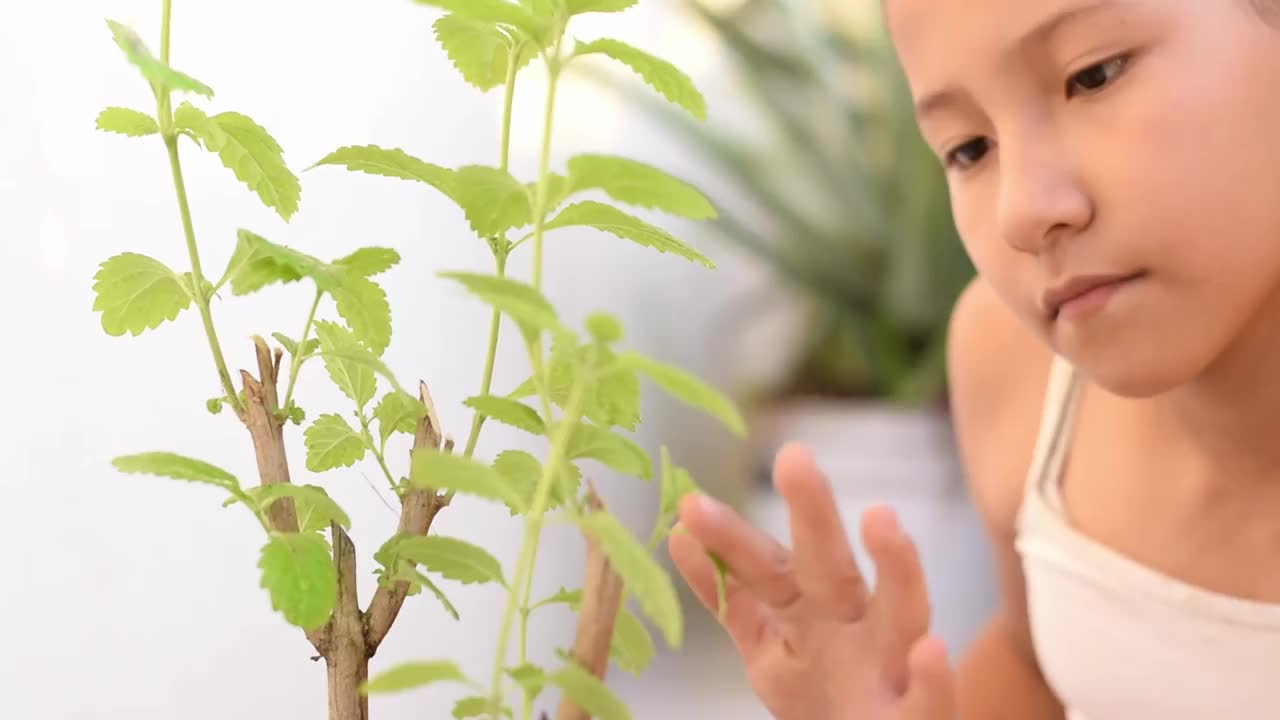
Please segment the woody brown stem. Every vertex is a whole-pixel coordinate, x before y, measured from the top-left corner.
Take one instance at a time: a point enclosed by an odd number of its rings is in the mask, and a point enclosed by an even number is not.
[[[334,522],[331,526],[334,554],[334,562],[338,580],[338,596],[329,631],[330,645],[326,654],[329,706],[329,720],[368,720],[368,699],[361,691],[361,686],[368,678],[368,655],[365,645],[363,617],[358,602],[355,549],[343,528]]]
[[[247,371],[241,370],[246,402],[242,418],[251,436],[254,446],[261,485],[284,484],[291,482],[283,435],[283,421],[275,414],[278,407],[278,373],[281,354],[278,348],[274,354],[261,338],[254,337],[259,376],[255,378]],[[292,498],[281,498],[272,504],[268,512],[268,523],[275,532],[296,533],[299,527]],[[306,632],[307,638],[322,656],[327,652],[329,637],[329,625]]]
[[[607,669],[610,648],[616,620],[621,608],[624,587],[621,577],[614,571],[601,547],[591,536],[584,534],[588,546],[583,590],[572,655],[581,666],[597,678],[603,681]],[[566,694],[558,707],[556,720],[589,720],[589,713],[575,704]],[[589,480],[587,486],[587,505],[593,511],[603,510],[604,506]]]
[[[378,586],[365,614],[364,638],[368,656],[372,657],[395,621],[407,595],[410,583],[398,580],[395,584]],[[429,489],[409,489],[400,496],[402,505],[398,529],[402,534],[426,535],[435,516],[445,504],[444,497]],[[426,384],[420,382],[420,399],[427,410],[417,422],[413,449],[439,449],[442,443],[442,433],[437,415]],[[451,449],[451,443],[446,443],[446,449]]]

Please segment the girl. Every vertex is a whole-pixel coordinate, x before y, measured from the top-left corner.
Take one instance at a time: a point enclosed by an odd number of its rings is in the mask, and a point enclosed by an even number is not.
[[[860,535],[875,563],[877,581],[871,589],[856,566],[827,484],[803,447],[788,446],[776,457],[775,482],[791,511],[791,543],[788,549],[709,497],[686,497],[670,550],[681,574],[708,607],[716,607],[713,573],[703,551],[716,552],[730,568],[726,625],[757,694],[778,720],[1204,720],[1275,720],[1280,714],[1280,447],[1273,422],[1280,403],[1280,42],[1280,0],[884,0],[886,23],[916,100],[919,128],[946,168],[956,224],[980,275],[953,310],[949,355],[954,421],[971,493],[995,543],[1003,595],[999,608],[954,670],[929,627],[929,600],[915,551],[889,508],[876,507],[864,515]]]

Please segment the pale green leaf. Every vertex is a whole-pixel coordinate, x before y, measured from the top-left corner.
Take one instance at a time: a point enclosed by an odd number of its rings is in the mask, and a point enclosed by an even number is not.
[[[620,366],[630,368],[647,376],[668,393],[680,400],[707,413],[718,420],[739,437],[746,432],[745,421],[736,405],[721,393],[690,373],[641,354],[629,351],[618,355],[617,359]]]
[[[327,529],[332,521],[349,530],[351,526],[350,518],[342,508],[320,487],[313,485],[295,485],[288,482],[254,487],[248,490],[247,494],[258,503],[259,508],[265,513],[272,505],[283,498],[288,498],[292,500],[298,522],[300,532],[312,532]]]
[[[395,249],[380,247],[364,247],[356,250],[350,254],[333,262],[333,265],[343,268],[362,276],[368,277],[377,275],[388,270],[400,262],[401,256]]]
[[[574,54],[578,56],[599,53],[607,56],[627,66],[670,102],[682,108],[699,120],[706,120],[706,104],[703,96],[688,75],[671,63],[616,39],[603,38],[576,45]]]
[[[95,276],[93,310],[101,312],[101,324],[107,335],[120,336],[127,332],[135,336],[166,321],[172,321],[191,304],[191,297],[181,278],[159,261],[141,254],[126,252],[114,256],[103,262]]]
[[[463,404],[476,410],[482,415],[537,435],[545,435],[545,425],[542,419],[534,409],[516,400],[493,395],[474,396],[467,399]]]
[[[462,720],[468,718],[490,717],[498,713],[502,714],[508,717],[513,717],[512,711],[509,707],[500,704],[495,705],[490,697],[470,696],[459,699],[455,704],[452,713],[453,717]]]
[[[414,536],[402,537],[393,550],[398,557],[418,563],[428,570],[439,574],[448,579],[458,581],[465,584],[495,582],[505,586],[505,581],[500,563],[489,552],[477,545],[455,538],[437,535]]]
[[[643,479],[650,479],[652,475],[652,464],[648,454],[633,441],[607,429],[586,423],[578,422],[574,428],[565,455],[570,459],[590,458],[601,462],[618,472]]]
[[[352,428],[342,416],[335,414],[322,414],[307,429],[303,435],[306,449],[306,468],[313,472],[321,472],[341,467],[350,467],[363,458],[366,452],[364,438]]]
[[[604,344],[619,342],[623,337],[623,329],[621,323],[615,316],[601,312],[593,312],[586,319],[585,324],[589,332],[595,340]]]
[[[243,114],[227,111],[210,117],[188,103],[184,103],[175,114],[175,123],[179,129],[189,130],[201,140],[207,150],[217,153],[224,166],[231,170],[238,179],[259,196],[265,205],[275,210],[287,222],[297,210],[301,192],[300,182],[284,161],[282,149],[265,129]]]
[[[547,173],[547,198],[544,216],[560,207],[573,191],[569,178],[555,173]],[[538,187],[536,181],[526,184],[530,197],[536,202]]]
[[[149,474],[175,479],[212,485],[233,492],[239,490],[239,483],[235,477],[223,469],[199,460],[168,452],[156,451],[123,456],[113,459],[112,464],[121,472]]]
[[[525,663],[516,667],[506,668],[505,672],[521,686],[526,696],[532,701],[541,693],[546,681],[545,672],[539,667],[530,663]]]
[[[373,412],[373,417],[378,421],[380,441],[384,445],[392,433],[399,432],[411,435],[415,433],[418,420],[426,413],[426,409],[420,400],[402,391],[393,391],[385,394]]]
[[[644,163],[623,157],[597,154],[585,154],[570,158],[568,162],[570,193],[594,189],[601,190],[618,202],[661,211],[674,215],[696,220],[714,219],[718,214],[706,197],[692,185],[665,171]]]
[[[597,720],[631,720],[631,715],[626,705],[603,682],[574,662],[570,662],[546,676],[546,682],[559,688],[591,717]]]
[[[376,694],[402,691],[440,682],[451,682],[468,683],[466,676],[455,662],[446,660],[416,661],[399,664],[371,678],[361,689],[368,694]]]
[[[473,21],[500,24],[520,29],[536,37],[541,35],[545,30],[545,23],[521,6],[505,0],[414,0],[419,4],[436,7]]]
[[[499,453],[493,463],[493,468],[501,474],[522,500],[516,504],[509,504],[509,508],[514,515],[523,512],[532,505],[536,489],[543,470],[542,464],[531,454],[520,450],[507,450]],[[553,479],[549,496],[548,509],[559,508],[576,496],[581,480],[581,472],[574,463],[565,462],[560,464],[560,471],[563,477]]]
[[[290,355],[295,356],[301,354],[306,355],[316,350],[319,346],[319,342],[314,338],[309,338],[299,353],[297,341],[279,332],[273,332],[272,337],[278,341],[286,350]]]
[[[136,66],[148,81],[160,89],[190,92],[209,97],[213,97],[213,89],[184,73],[178,71],[154,57],[137,33],[131,28],[111,19],[106,19],[106,23],[111,31],[115,43],[122,49],[130,63]]]
[[[341,147],[315,163],[307,169],[322,165],[339,165],[352,171],[422,182],[435,188],[451,198],[454,172],[450,169],[422,161],[397,148],[386,149],[371,145]]]
[[[261,586],[269,591],[272,608],[282,613],[288,622],[305,630],[311,630],[321,626],[327,621],[333,609],[337,592],[337,576],[330,554],[328,545],[320,535],[313,533],[275,533],[262,549],[258,566],[261,571]]]
[[[643,611],[661,631],[669,646],[676,647],[682,642],[683,618],[674,585],[668,574],[654,559],[640,542],[609,512],[597,511],[580,517],[578,521],[583,530],[597,541],[614,569],[622,579],[627,590],[637,598]]]
[[[335,323],[327,321],[317,321],[315,325],[315,331],[321,345],[320,353],[330,377],[337,387],[361,409],[374,397],[376,389],[376,378],[373,370],[365,363],[358,361],[355,356],[361,352],[368,353],[359,344],[349,330]]]
[[[325,277],[326,270],[323,262],[307,254],[273,243],[247,229],[238,229],[237,234],[237,245],[218,284],[230,283],[233,295],[242,296],[259,290],[275,282],[286,283],[298,281],[304,277],[321,278]]]
[[[537,329],[544,330],[562,331],[554,308],[542,293],[530,285],[514,279],[466,272],[440,272],[437,276],[458,281],[470,292],[513,319],[527,332]]]
[[[484,92],[505,84],[510,54],[513,50],[511,37],[500,29],[496,23],[473,20],[458,14],[450,14],[437,19],[433,25],[435,37],[465,81]],[[526,44],[517,64],[517,72],[536,56],[536,45]]]
[[[136,110],[120,107],[108,107],[99,113],[96,120],[96,129],[122,134],[133,137],[139,137],[159,133],[157,122],[150,115]]]
[[[510,507],[523,509],[524,499],[503,475],[489,466],[461,456],[449,454],[430,448],[417,448],[412,451],[410,482],[414,487],[451,491],[506,503]]]
[[[469,165],[457,169],[454,180],[454,199],[463,209],[472,229],[481,237],[497,235],[511,228],[528,225],[533,217],[525,187],[506,171],[492,167],[477,165]]]
[[[633,613],[623,608],[616,618],[610,649],[610,655],[620,669],[638,675],[647,669],[655,657],[655,649],[649,631]]]
[[[663,252],[674,254],[713,269],[714,263],[708,258],[661,229],[611,206],[593,201],[582,201],[568,206],[544,226],[545,231],[574,226],[588,226]]]
[[[460,614],[456,607],[438,586],[426,576],[411,566],[406,564],[407,571],[412,577],[413,582],[417,585],[430,591],[440,602],[447,613],[455,620],[460,620]]]
[[[555,604],[566,604],[576,612],[581,602],[582,596],[582,589],[576,589],[572,590],[562,587],[556,593],[539,601],[531,607],[534,608]]]
[[[608,428],[616,426],[635,431],[640,419],[640,382],[637,372],[613,362],[615,356],[612,350],[605,348],[573,345],[567,338],[555,338],[549,365],[551,399],[558,407],[565,408],[574,380],[580,373],[588,371],[592,353],[596,353],[596,382],[585,389],[583,403],[584,415],[595,424]],[[511,396],[522,397],[523,385]],[[529,392],[537,391],[529,382]]]
[[[600,12],[613,13],[623,11],[635,5],[638,0],[566,0],[566,7],[571,15],[593,12]]]
[[[327,289],[335,301],[338,313],[345,320],[357,339],[363,343],[376,355],[381,355],[389,345],[392,333],[390,308],[385,292],[374,282],[359,274],[349,272],[344,274],[340,281]]]

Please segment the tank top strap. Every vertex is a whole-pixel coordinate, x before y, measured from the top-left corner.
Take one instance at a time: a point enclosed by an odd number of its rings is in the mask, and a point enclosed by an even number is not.
[[[1023,507],[1027,506],[1027,500],[1034,494],[1056,505],[1058,483],[1067,457],[1080,387],[1078,373],[1070,361],[1056,354],[1051,364],[1045,389],[1038,434],[1031,462],[1028,468],[1024,486]]]

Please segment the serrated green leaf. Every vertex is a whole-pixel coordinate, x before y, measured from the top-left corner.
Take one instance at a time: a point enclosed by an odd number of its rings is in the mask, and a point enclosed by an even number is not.
[[[593,12],[614,13],[623,11],[635,5],[638,0],[566,0],[566,7],[571,15]]]
[[[158,451],[141,453],[118,457],[112,460],[112,464],[121,472],[150,474],[175,479],[212,485],[228,491],[239,491],[239,481],[225,470],[203,461],[168,452]]]
[[[509,717],[513,717],[512,709],[499,703],[495,705],[491,698],[480,696],[470,696],[459,699],[455,704],[452,713],[454,718],[462,719],[484,717],[490,717],[499,713]]]
[[[271,336],[280,343],[291,356],[297,356],[298,354],[307,355],[319,348],[319,341],[314,338],[308,339],[300,352],[295,340],[290,337],[279,332],[273,332]]]
[[[496,23],[473,20],[458,14],[450,14],[437,19],[433,25],[435,37],[465,81],[484,92],[505,84],[510,54],[513,50],[511,37],[500,29]],[[517,72],[528,64],[537,55],[537,47],[531,43],[526,43],[517,62]]]
[[[480,414],[536,435],[545,435],[545,425],[542,419],[534,409],[516,400],[493,395],[469,397],[464,403],[467,407],[477,410]]]
[[[92,310],[102,312],[101,324],[107,335],[120,336],[127,332],[135,336],[166,321],[172,321],[191,304],[191,297],[181,278],[159,261],[141,254],[126,252],[114,256],[103,262],[94,277],[95,299]]]
[[[622,670],[638,675],[649,667],[655,655],[655,648],[648,630],[632,612],[623,608],[616,618],[610,649],[610,656]]]
[[[672,522],[677,514],[680,501],[687,494],[699,492],[699,489],[686,469],[673,464],[669,448],[664,444],[660,449],[660,462],[659,481],[660,485],[659,508],[655,538]]]
[[[602,428],[619,427],[634,431],[640,420],[640,383],[638,374],[632,369],[618,366],[613,360],[615,356],[613,351],[606,348],[573,345],[568,338],[558,338],[553,341],[549,366],[551,399],[559,407],[564,408],[575,378],[581,373],[590,371],[596,374],[596,382],[585,389],[583,402],[584,416]],[[536,392],[531,380],[519,387],[512,393],[512,397],[523,397],[520,392]],[[594,369],[589,367],[593,351],[597,357]]]
[[[366,277],[377,275],[388,270],[400,262],[401,258],[400,254],[394,249],[381,247],[363,247],[333,262],[334,265]]]
[[[369,694],[377,694],[402,691],[439,682],[451,682],[468,683],[466,676],[455,662],[446,660],[418,661],[403,663],[387,670],[370,679],[362,687],[362,692]]]
[[[122,49],[130,63],[137,67],[148,81],[160,89],[190,92],[209,97],[213,97],[213,89],[186,74],[178,71],[154,57],[140,37],[132,28],[110,19],[106,19],[106,23],[111,31],[115,43]]]
[[[540,36],[546,29],[545,23],[521,6],[504,0],[414,0],[419,4],[432,6],[474,21],[507,25],[524,31],[535,37]]]
[[[631,714],[627,707],[603,682],[574,662],[570,662],[546,676],[546,682],[559,688],[591,717],[600,720],[631,720]]]
[[[426,413],[426,409],[419,399],[400,391],[393,391],[385,394],[373,412],[373,417],[378,421],[380,442],[384,444],[393,432],[399,432],[411,435],[415,433],[418,420]]]
[[[739,437],[746,432],[745,421],[737,407],[724,395],[688,372],[632,351],[618,354],[617,360],[620,366],[631,368],[648,377],[668,393],[680,400],[707,413],[718,420]]]
[[[586,423],[579,422],[575,426],[566,450],[566,457],[570,459],[590,458],[596,460],[621,473],[643,479],[650,479],[652,475],[652,463],[647,453],[633,441],[607,429]]]
[[[321,472],[341,467],[350,467],[363,458],[366,452],[364,438],[352,428],[342,416],[335,414],[322,414],[307,429],[303,435],[306,449],[306,468],[313,472]]]
[[[453,195],[453,170],[422,161],[397,148],[383,148],[372,145],[346,146],[339,148],[307,168],[308,170],[321,165],[339,165],[352,171],[422,182],[435,188],[452,199]]]
[[[583,201],[569,205],[544,227],[545,231],[574,226],[588,226],[663,252],[673,254],[699,263],[708,268],[715,268],[714,263],[708,258],[661,229],[611,206],[593,201]]]
[[[305,630],[312,630],[326,623],[334,607],[337,590],[337,577],[327,544],[320,535],[312,533],[275,533],[262,549],[258,566],[262,572],[260,585],[269,592],[273,609],[282,613],[288,622]]]
[[[527,225],[532,221],[532,213],[524,185],[520,184],[509,172],[497,168],[479,165],[469,165],[457,169],[454,180],[454,199],[463,209],[472,229],[481,237],[497,235],[511,228]]]
[[[417,448],[412,451],[410,483],[416,487],[456,492],[505,503],[510,507],[524,509],[524,498],[506,480],[502,475],[491,467],[461,456],[449,454],[430,448]]]
[[[502,475],[513,489],[523,500],[517,504],[509,504],[509,508],[513,514],[521,513],[531,506],[542,471],[542,464],[533,456],[525,451],[515,450],[506,450],[498,454],[493,463],[493,468]],[[574,463],[565,462],[560,465],[560,471],[563,475],[552,483],[547,510],[559,508],[576,496],[581,480],[581,472]]]
[[[582,589],[577,589],[571,590],[561,587],[557,592],[534,604],[532,608],[555,604],[563,604],[567,605],[576,612],[581,602],[582,594]]]
[[[381,355],[389,345],[392,333],[391,322],[391,310],[384,291],[376,283],[361,275],[351,272],[345,274],[340,283],[329,288],[329,292],[334,298],[339,315],[346,321],[357,339],[363,343],[376,355]]]
[[[467,272],[439,272],[438,277],[458,281],[470,292],[515,320],[528,338],[537,330],[549,330],[559,333],[565,332],[561,326],[552,305],[541,292],[530,285],[514,279]]]
[[[570,195],[573,190],[569,178],[555,173],[547,173],[547,198],[545,211],[546,215],[559,208]],[[537,193],[537,182],[531,182],[526,185],[530,196],[536,203]]]
[[[294,282],[306,277],[317,277],[324,273],[325,264],[317,258],[271,242],[251,231],[240,228],[237,232],[237,245],[218,284],[230,283],[233,295],[242,296],[259,290],[275,282],[286,283]]]
[[[407,572],[411,573],[415,583],[431,592],[440,602],[447,613],[455,620],[460,620],[460,614],[456,607],[436,584],[427,577],[415,569],[414,570],[411,566]]]
[[[293,502],[300,532],[313,532],[328,529],[331,522],[336,522],[341,526],[349,530],[351,526],[350,518],[340,506],[320,487],[313,485],[296,485],[288,483],[280,483],[251,488],[246,492],[258,505],[263,512],[267,511],[271,505],[283,498],[290,498]]]
[[[437,573],[448,579],[458,581],[465,584],[494,582],[506,586],[500,563],[489,552],[477,545],[455,538],[437,535],[409,536],[401,538],[393,550],[397,557],[415,562],[432,572]]]
[[[159,128],[155,120],[149,115],[140,111],[121,107],[108,107],[100,112],[96,119],[95,125],[97,129],[122,134],[133,137],[139,137],[159,133]]]
[[[707,198],[695,187],[665,171],[644,163],[624,157],[596,154],[585,154],[570,158],[568,162],[570,194],[598,188],[618,202],[661,211],[674,215],[696,220],[714,219],[718,214]]]
[[[625,588],[637,598],[644,613],[660,629],[670,647],[680,646],[683,633],[683,618],[675,588],[668,574],[654,559],[639,541],[609,512],[597,511],[577,518],[580,528],[598,542],[613,568],[623,580]]]
[[[531,702],[541,693],[546,681],[545,672],[539,667],[530,663],[525,663],[521,665],[505,669],[506,674],[518,683],[529,698]]]
[[[361,409],[373,398],[376,390],[376,380],[374,372],[367,364],[357,360],[354,356],[361,352],[367,353],[348,329],[328,321],[317,321],[315,325],[316,334],[321,346],[320,352],[329,375],[337,387]]]
[[[706,120],[706,104],[703,96],[688,75],[669,62],[621,41],[608,38],[603,38],[580,44],[575,47],[574,55],[603,54],[627,66],[670,102],[680,107],[699,120]]]
[[[229,111],[210,116],[184,102],[175,113],[175,124],[180,129],[189,130],[200,139],[207,150],[217,153],[224,166],[231,170],[237,178],[256,194],[266,206],[275,210],[287,222],[297,210],[301,192],[299,181],[284,161],[282,148],[264,128],[245,115]]]

